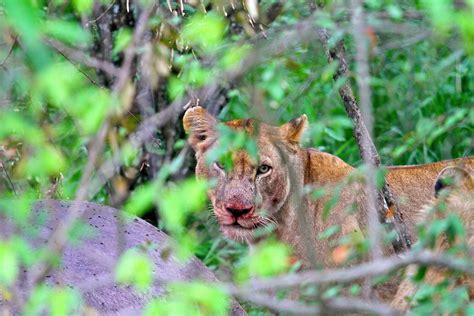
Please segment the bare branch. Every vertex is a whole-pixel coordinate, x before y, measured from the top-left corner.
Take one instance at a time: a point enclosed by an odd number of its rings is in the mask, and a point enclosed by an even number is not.
[[[66,57],[71,60],[81,63],[89,67],[101,70],[113,76],[117,76],[120,72],[119,68],[108,62],[104,60],[100,60],[88,55],[80,50],[76,48],[71,48],[59,42],[49,39],[44,42],[48,45],[57,51],[62,55]]]
[[[95,23],[101,19],[108,11],[110,11],[115,4],[116,0],[113,0],[109,6],[96,18],[92,20],[86,22],[85,25],[87,28],[90,24]]]
[[[88,198],[89,189],[96,162],[103,148],[105,138],[109,129],[111,116],[107,116],[92,143],[91,149],[89,151],[88,161],[81,178],[74,202],[68,215],[52,234],[46,246],[49,254],[61,254],[67,243],[69,231],[73,225],[82,215],[85,210],[80,208],[80,202]],[[148,20],[155,5],[150,5],[140,16],[138,25],[135,31],[132,43],[126,50],[123,64],[118,75],[118,78],[112,92],[115,94],[120,94],[126,83],[131,71],[132,62],[136,48],[145,30]],[[52,266],[47,260],[42,260],[37,265],[37,269],[33,269],[34,273],[31,278],[31,285],[35,285],[43,281]]]
[[[313,315],[321,313],[321,308],[317,305],[309,305],[296,301],[284,299],[283,300],[279,300],[273,296],[257,293],[240,293],[236,292],[234,293],[230,293],[244,300],[252,303],[262,307],[265,307],[275,312],[279,312],[296,314],[303,315]]]
[[[17,37],[14,37],[13,42],[8,51],[5,57],[1,63],[0,62],[0,67],[3,68],[5,67],[5,64],[11,55],[15,46],[17,42]]]
[[[345,82],[339,89],[339,93],[342,99],[347,113],[353,122],[353,133],[355,137],[362,157],[366,157],[367,161],[370,161],[374,167],[378,167],[382,164],[375,146],[370,137],[370,134],[364,122],[353,92],[349,82]],[[400,215],[398,208],[386,182],[385,183],[382,190],[384,199],[378,203],[386,202],[386,207],[381,207],[377,208],[379,221],[388,225],[389,229],[393,230],[397,232],[397,238],[391,241],[396,254],[407,250],[411,247],[411,238],[409,235],[408,230]],[[341,39],[334,48],[330,48],[328,44],[330,37],[328,30],[319,27],[318,34],[321,42],[325,48],[326,55],[330,63],[337,61],[339,65],[334,77],[335,82],[342,78],[348,78],[348,67],[345,55],[344,44]],[[387,215],[392,207],[396,210],[393,213],[393,219]]]
[[[338,297],[324,302],[325,309],[329,310],[329,312],[344,313],[369,313],[377,315],[399,315],[400,312],[394,310],[388,305],[375,301],[365,301],[354,298],[346,297]]]
[[[474,275],[474,265],[470,262],[444,255],[440,255],[429,251],[425,251],[417,252],[413,251],[405,253],[403,257],[395,256],[385,257],[349,268],[333,269],[306,271],[291,275],[287,275],[270,279],[253,280],[244,285],[242,288],[251,288],[252,290],[259,291],[282,288],[286,288],[308,284],[319,284],[336,282],[341,283],[347,283],[370,276],[377,276],[389,273],[412,264],[417,264],[442,267],[465,273],[470,275]]]
[[[6,168],[5,164],[2,158],[0,158],[0,165],[4,172],[7,180],[10,185],[11,189],[15,196],[17,195],[17,190],[16,192],[15,186],[9,174],[7,169]]]
[[[368,49],[369,43],[366,33],[365,17],[362,4],[359,0],[352,0],[352,13],[351,18],[352,28],[352,32],[356,49],[357,82],[359,93],[363,121],[367,129],[367,133],[362,134],[361,141],[364,147],[369,147],[373,136],[373,121],[371,92],[369,84],[370,79],[368,55],[369,53]],[[375,184],[375,161],[368,155],[366,151],[361,151],[363,162],[367,169],[365,173],[366,191],[367,197],[366,201],[367,209],[367,217],[370,252],[372,259],[376,259],[382,256],[381,235],[381,229],[378,217],[378,214],[384,214],[384,199],[381,191],[377,190]],[[363,292],[365,297],[370,298],[372,289],[371,286],[372,282],[371,278],[365,278],[363,286]]]

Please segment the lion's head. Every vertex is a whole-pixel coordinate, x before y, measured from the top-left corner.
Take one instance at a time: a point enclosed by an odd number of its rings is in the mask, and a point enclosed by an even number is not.
[[[215,180],[216,184],[208,193],[211,202],[222,232],[231,239],[251,241],[257,229],[273,222],[280,209],[287,203],[291,191],[290,168],[300,169],[293,176],[299,178],[293,180],[302,182],[303,174],[298,157],[301,153],[299,142],[306,125],[307,119],[304,115],[278,127],[272,126],[249,119],[245,120],[236,120],[223,123],[219,123],[204,109],[200,107],[193,107],[186,112],[183,119],[184,128],[189,135],[189,142],[195,151],[197,160],[196,171],[197,176]],[[257,159],[251,157],[249,153],[241,149],[230,152],[232,167],[226,170],[219,162],[206,160],[206,154],[219,144],[218,124],[223,124],[237,131],[243,131],[254,138],[258,148]]]

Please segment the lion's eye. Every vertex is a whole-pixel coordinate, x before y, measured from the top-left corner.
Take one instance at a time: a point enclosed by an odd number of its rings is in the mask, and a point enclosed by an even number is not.
[[[220,170],[224,170],[224,167],[220,162],[216,161],[215,160],[214,165],[215,167]]]
[[[268,173],[271,169],[271,167],[265,164],[263,164],[259,166],[257,170],[257,175],[262,175]]]

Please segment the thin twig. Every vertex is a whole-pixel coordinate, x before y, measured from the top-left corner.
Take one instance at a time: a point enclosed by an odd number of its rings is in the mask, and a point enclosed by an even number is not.
[[[98,83],[93,79],[85,72],[75,63],[66,55],[61,51],[59,50],[57,50],[60,55],[61,55],[70,63],[83,75],[93,84],[97,86],[100,86],[99,83]]]
[[[296,274],[286,275],[269,279],[263,279],[253,280],[243,285],[241,289],[252,289],[256,291],[263,291],[272,289],[287,288],[309,284],[340,283],[348,283],[362,278],[378,276],[393,272],[412,264],[418,264],[448,268],[452,270],[465,273],[474,276],[474,266],[472,263],[445,255],[436,254],[430,251],[412,251],[408,252],[402,258],[396,255],[388,257],[383,257],[379,259],[348,268],[317,270],[310,270],[301,272]]]
[[[369,84],[370,78],[368,55],[369,42],[366,33],[365,17],[362,3],[358,0],[351,0],[352,13],[351,17],[352,29],[352,33],[356,49],[356,80],[359,92],[359,98],[363,121],[367,129],[367,133],[362,134],[361,142],[365,148],[369,147],[373,136],[373,121],[371,92]],[[366,168],[365,177],[367,200],[366,198],[369,245],[370,253],[372,260],[377,259],[382,256],[381,235],[381,229],[378,217],[378,214],[384,214],[384,199],[381,191],[377,190],[375,184],[375,160],[365,151],[361,151],[363,161]],[[371,285],[372,281],[370,277],[363,280],[363,295],[367,298],[371,297],[372,289]]]
[[[17,195],[17,192],[11,178],[10,177],[8,172],[5,166],[3,159],[0,161],[0,162],[2,169],[3,169],[6,176],[7,180],[8,181],[15,196]]]
[[[379,315],[397,315],[401,314],[399,311],[393,310],[390,306],[373,300],[367,301],[349,297],[338,297],[324,302],[324,307],[331,312],[339,314],[344,313],[359,313]]]
[[[346,81],[339,89],[339,93],[343,101],[347,113],[353,122],[353,132],[362,157],[369,157],[375,167],[379,167],[381,163],[377,150],[371,138],[359,109],[358,105],[351,87],[350,82]],[[377,208],[379,221],[387,225],[390,230],[394,230],[397,234],[397,238],[392,241],[392,245],[396,253],[401,253],[411,248],[411,239],[406,225],[402,219],[398,208],[386,182],[382,189],[384,199],[377,201],[384,206]],[[349,78],[349,73],[345,53],[344,44],[342,40],[337,43],[335,47],[329,48],[329,44],[330,35],[327,29],[319,28],[317,31],[321,42],[324,46],[327,58],[330,63],[337,61],[339,66],[334,76],[334,82],[340,79]],[[393,214],[393,218],[386,215]]]
[[[104,121],[95,138],[90,149],[87,163],[81,178],[75,200],[67,216],[52,234],[46,246],[48,250],[47,253],[54,254],[62,253],[67,243],[69,231],[73,225],[82,215],[85,210],[80,207],[82,201],[86,200],[89,195],[89,190],[95,165],[104,144],[104,140],[110,126],[110,120],[112,116],[108,115]],[[138,45],[145,30],[147,22],[155,5],[150,5],[140,16],[137,28],[136,28],[131,46],[127,48],[123,64],[118,75],[118,79],[113,89],[113,93],[117,95],[121,93],[131,72],[132,61],[135,53],[135,45]],[[30,284],[33,286],[43,281],[47,274],[52,268],[51,264],[46,259],[37,263],[37,269],[31,269],[36,272],[32,275]]]
[[[45,41],[47,45],[58,51],[61,55],[65,56],[69,59],[83,64],[89,67],[99,69],[115,77],[119,75],[120,69],[115,66],[107,61],[103,60],[100,60],[86,54],[79,49],[75,48],[71,48],[59,42],[49,39]]]
[[[153,138],[155,131],[183,113],[186,104],[191,97],[203,104],[207,104],[210,99],[215,99],[215,95],[221,92],[221,86],[223,83],[229,85],[239,81],[247,71],[256,65],[295,46],[308,41],[314,40],[316,27],[312,19],[303,21],[291,28],[284,31],[275,32],[275,38],[270,41],[262,39],[262,43],[258,43],[242,62],[237,66],[221,74],[206,86],[197,91],[188,91],[184,97],[176,100],[159,112],[141,122],[135,133],[129,136],[128,141],[124,144],[123,148],[138,148],[148,141]],[[104,163],[99,169],[98,175],[90,187],[89,196],[94,196],[106,182],[116,171],[120,165],[121,150],[109,160]]]
[[[75,200],[71,207],[69,214],[61,223],[51,235],[46,246],[47,252],[45,253],[60,254],[64,249],[68,240],[69,231],[76,221],[76,220],[80,218],[85,210],[83,207],[81,210],[81,201],[87,200],[88,187],[94,170],[95,164],[103,148],[104,140],[110,125],[109,119],[106,119],[97,134],[92,144],[88,157],[88,161],[85,167],[80,181],[78,190],[76,194]],[[33,286],[43,281],[52,268],[51,262],[43,261],[39,261],[37,269],[31,269],[35,272],[31,278],[31,283]]]
[[[116,0],[113,0],[109,7],[100,14],[96,19],[92,20],[89,21],[85,23],[85,25],[86,27],[90,25],[91,23],[95,23],[101,19],[114,5]]]
[[[273,297],[261,293],[270,290],[274,291],[279,289],[297,287],[312,284],[343,283],[349,283],[370,276],[374,277],[393,272],[412,264],[418,264],[448,268],[454,271],[463,272],[470,275],[474,275],[474,265],[453,257],[424,250],[419,252],[412,251],[407,253],[404,257],[395,256],[383,258],[370,262],[361,264],[348,268],[344,268],[321,270],[311,270],[277,277],[261,279],[254,279],[237,287],[234,283],[215,283],[214,285],[222,289],[230,295],[236,296],[260,306],[267,307],[275,311],[308,314],[313,314],[322,310],[336,312],[360,312],[390,315],[396,313],[386,305],[375,301],[366,301],[355,298],[320,299],[315,302],[322,302],[322,308],[314,305],[310,306],[289,300],[278,301]],[[96,282],[85,281],[75,286],[83,292],[90,292],[101,287],[115,284],[114,274],[107,274],[97,278]],[[113,267],[113,262],[96,251],[88,254],[111,268]],[[154,281],[158,284],[167,284],[174,281],[165,275],[154,275]]]
[[[5,67],[5,64],[11,55],[15,46],[17,42],[17,36],[15,36],[13,40],[13,42],[8,51],[6,56],[0,64],[0,67],[3,68]]]

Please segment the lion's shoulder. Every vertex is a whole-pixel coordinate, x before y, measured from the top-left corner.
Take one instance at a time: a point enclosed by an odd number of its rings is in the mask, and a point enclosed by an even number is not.
[[[305,166],[306,178],[306,183],[318,183],[323,185],[329,183],[337,183],[341,181],[352,172],[354,168],[337,156],[323,152],[313,148],[307,148],[304,152],[307,162]]]
[[[389,184],[396,193],[400,193],[409,194],[420,197],[419,193],[423,196],[432,196],[434,188],[433,183],[439,173],[447,167],[454,166],[462,168],[470,172],[474,172],[474,157],[464,157],[455,159],[447,160],[431,163],[416,165],[394,166],[388,167],[388,172],[386,178]],[[414,188],[414,191],[407,191],[407,188]]]

